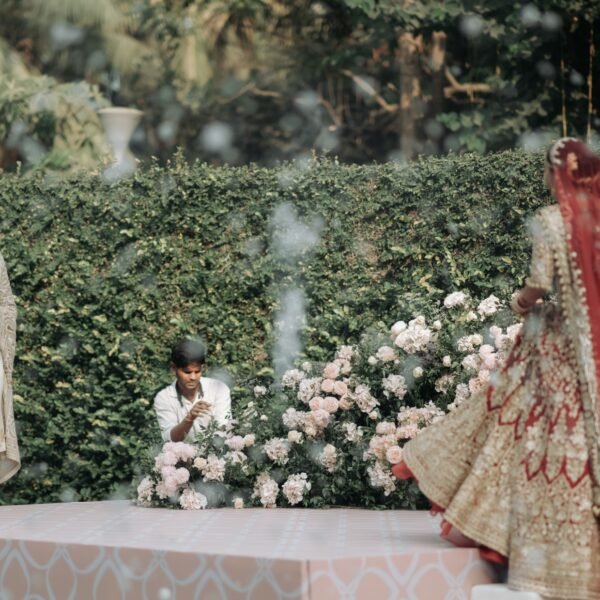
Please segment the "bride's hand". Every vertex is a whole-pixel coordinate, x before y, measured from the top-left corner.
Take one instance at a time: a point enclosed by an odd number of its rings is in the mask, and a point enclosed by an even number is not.
[[[523,316],[527,314],[532,306],[526,304],[522,302],[521,298],[520,291],[517,291],[512,294],[511,301],[510,305],[513,312],[518,315]]]

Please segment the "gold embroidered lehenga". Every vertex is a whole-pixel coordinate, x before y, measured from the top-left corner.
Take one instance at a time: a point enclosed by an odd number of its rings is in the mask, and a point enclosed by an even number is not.
[[[0,483],[4,482],[14,475],[20,467],[20,458],[13,409],[12,375],[16,341],[16,307],[10,284],[4,259],[0,254],[0,393]]]
[[[573,599],[600,599],[600,522],[596,515],[600,507],[599,416],[597,385],[600,361],[600,257],[600,161],[580,142],[565,137],[551,149],[555,194],[560,204],[543,208],[534,219],[534,239],[531,272],[526,284],[533,290],[555,290],[559,302],[533,305],[504,367],[490,386],[469,399],[443,419],[429,427],[404,447],[403,462],[393,469],[398,477],[414,476],[426,497],[444,510],[444,519],[478,544],[509,559],[508,585],[513,589],[534,591],[544,596]]]

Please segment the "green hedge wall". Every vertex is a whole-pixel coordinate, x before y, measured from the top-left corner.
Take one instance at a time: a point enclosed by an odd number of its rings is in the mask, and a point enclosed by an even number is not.
[[[306,293],[305,355],[320,361],[340,343],[356,341],[368,326],[411,316],[425,304],[438,301],[448,292],[464,288],[480,299],[492,292],[505,299],[522,280],[530,253],[525,218],[550,199],[541,182],[542,156],[515,152],[492,155],[431,158],[407,165],[343,166],[327,161],[300,166],[223,168],[178,163],[137,173],[134,178],[110,186],[97,173],[61,181],[42,176],[0,177],[1,243],[19,308],[17,363],[15,369],[15,405],[23,464],[22,472],[0,488],[0,503],[98,499],[123,496],[143,455],[158,437],[151,403],[154,392],[171,380],[166,363],[170,344],[181,334],[203,335],[209,346],[209,368],[228,371],[234,382],[234,403],[244,404],[246,384],[270,376],[274,321],[281,292],[296,284]],[[321,235],[315,247],[289,260],[274,251],[275,242],[292,247],[306,240],[306,231],[293,236],[280,217],[292,206],[302,223],[312,223]]]

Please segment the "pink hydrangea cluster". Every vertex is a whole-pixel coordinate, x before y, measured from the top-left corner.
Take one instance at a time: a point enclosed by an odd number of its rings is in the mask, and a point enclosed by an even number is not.
[[[158,454],[155,459],[155,468],[158,472],[165,466],[175,466],[179,461],[186,462],[191,460],[196,456],[197,448],[193,445],[182,442],[167,442],[163,445],[161,453]]]

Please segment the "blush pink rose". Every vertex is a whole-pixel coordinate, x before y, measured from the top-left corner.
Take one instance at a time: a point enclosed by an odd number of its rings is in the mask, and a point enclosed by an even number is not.
[[[333,393],[339,396],[343,396],[347,394],[348,390],[347,384],[345,382],[341,381],[336,381],[334,387]]]
[[[333,363],[328,363],[325,367],[323,371],[323,377],[327,379],[335,379],[339,376],[340,372],[340,368],[337,364]]]
[[[389,447],[386,451],[386,459],[392,464],[397,464],[401,462],[402,458],[402,449],[397,445]]]
[[[321,390],[324,392],[329,394],[334,392],[335,386],[335,380],[330,378],[329,378],[322,380],[321,386]]]
[[[331,414],[336,412],[339,407],[339,401],[335,397],[331,396],[326,396],[322,404],[322,408]]]
[[[317,427],[322,428],[326,427],[328,425],[330,417],[329,413],[323,409],[318,409],[311,412],[311,416],[314,423]]]
[[[320,409],[323,408],[323,398],[318,396],[313,398],[309,401],[309,406],[312,411],[315,411]]]

